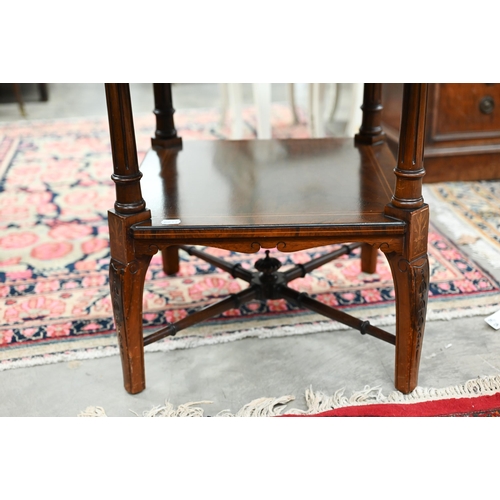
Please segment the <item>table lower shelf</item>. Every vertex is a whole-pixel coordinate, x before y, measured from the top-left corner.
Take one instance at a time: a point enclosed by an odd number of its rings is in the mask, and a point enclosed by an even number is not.
[[[153,232],[169,236],[187,231],[215,237],[219,234],[223,237],[265,231],[268,235],[271,228],[281,235],[297,236],[297,230],[302,234],[320,233],[325,235],[331,230],[342,231],[342,227],[360,232],[377,230],[401,232],[401,223],[384,215],[384,208],[391,198],[395,179],[393,171],[396,162],[386,144],[374,146],[354,146],[352,139],[327,139],[225,141],[185,141],[181,149],[165,149],[149,150],[141,167],[143,178],[141,182],[143,196],[151,213],[150,221],[134,225],[134,235],[139,238],[148,237]]]

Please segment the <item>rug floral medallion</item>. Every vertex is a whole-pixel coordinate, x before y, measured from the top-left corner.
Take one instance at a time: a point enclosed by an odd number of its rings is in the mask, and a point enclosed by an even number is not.
[[[110,178],[112,167],[108,127],[105,119],[77,120],[0,124],[0,370],[71,359],[112,355],[117,351],[108,280],[109,254],[107,211],[114,205],[114,185]],[[493,313],[500,301],[500,284],[432,226],[429,241],[431,277],[427,320]],[[380,252],[376,275],[360,273],[359,253],[355,251],[290,284],[324,302],[380,325],[394,325],[394,290],[391,273],[384,256]],[[144,295],[144,327],[148,329],[182,318],[192,311],[245,288],[246,284],[196,258],[182,254],[180,273],[174,277],[164,276],[159,255],[154,256],[148,273]],[[293,307],[283,300],[252,302],[148,348],[166,350],[231,340],[248,336],[272,336],[310,333],[344,327],[315,314]],[[177,128],[184,139],[216,139],[225,135],[217,125],[218,115],[215,111],[177,113]],[[305,137],[305,130],[288,126],[292,117],[286,110],[274,107],[274,122],[283,137]],[[145,155],[154,125],[153,117],[137,118],[139,158]],[[272,253],[286,266],[304,262],[330,250],[325,247],[291,254]],[[260,254],[244,255],[215,249],[207,251],[250,269]],[[255,122],[248,116],[246,122],[250,135]]]

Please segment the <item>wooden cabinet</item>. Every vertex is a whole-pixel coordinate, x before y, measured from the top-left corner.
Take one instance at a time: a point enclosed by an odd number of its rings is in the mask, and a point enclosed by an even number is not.
[[[500,179],[500,84],[482,83],[436,83],[429,85],[425,134],[425,149],[424,160],[426,172],[424,182]],[[384,84],[382,103],[384,107],[382,118],[384,127],[391,149],[396,153],[399,134],[400,115],[403,84]]]

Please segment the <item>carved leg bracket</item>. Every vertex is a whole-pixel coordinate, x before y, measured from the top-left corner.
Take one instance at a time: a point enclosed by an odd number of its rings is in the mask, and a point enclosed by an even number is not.
[[[145,257],[125,264],[112,259],[110,266],[110,285],[114,316],[121,357],[125,388],[129,393],[134,394],[142,391],[145,387],[145,380],[142,314],[143,293],[145,276],[151,257]]]
[[[395,385],[397,389],[404,393],[409,393],[417,387],[419,365],[425,325],[429,286],[429,265],[427,253],[429,210],[427,204],[416,210],[405,210],[390,206],[385,211],[406,221],[409,226],[404,241],[402,252],[385,253],[391,268],[395,287],[396,301],[396,377]]]
[[[400,255],[392,253],[386,255],[392,271],[394,281],[396,298],[396,350],[395,385],[398,390],[407,394],[416,388],[418,381],[418,374],[425,324],[429,285],[429,264],[427,254],[410,262]]]
[[[145,387],[144,353],[142,316],[143,310],[143,292],[146,272],[152,256],[148,255],[135,255],[133,242],[129,236],[129,228],[133,224],[149,218],[149,211],[144,212],[130,216],[121,215],[111,211],[108,215],[108,222],[110,231],[111,250],[110,275],[110,288],[113,310],[121,357],[125,388],[129,393],[134,394],[141,392]]]

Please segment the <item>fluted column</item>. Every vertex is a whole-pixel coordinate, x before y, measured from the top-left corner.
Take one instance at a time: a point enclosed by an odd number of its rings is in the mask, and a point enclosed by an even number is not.
[[[127,215],[139,213],[145,210],[145,202],[142,197],[140,182],[142,175],[139,169],[131,104],[129,83],[106,83],[105,87],[108,112],[114,173],[110,176],[115,183],[116,193],[115,210],[118,214]]]
[[[421,83],[404,84],[402,114],[397,165],[394,171],[396,176],[396,184],[394,194],[391,203],[394,207],[408,209],[420,208],[423,204],[422,191],[422,179],[425,174],[423,159],[425,132],[425,122],[427,99],[427,84]]]

